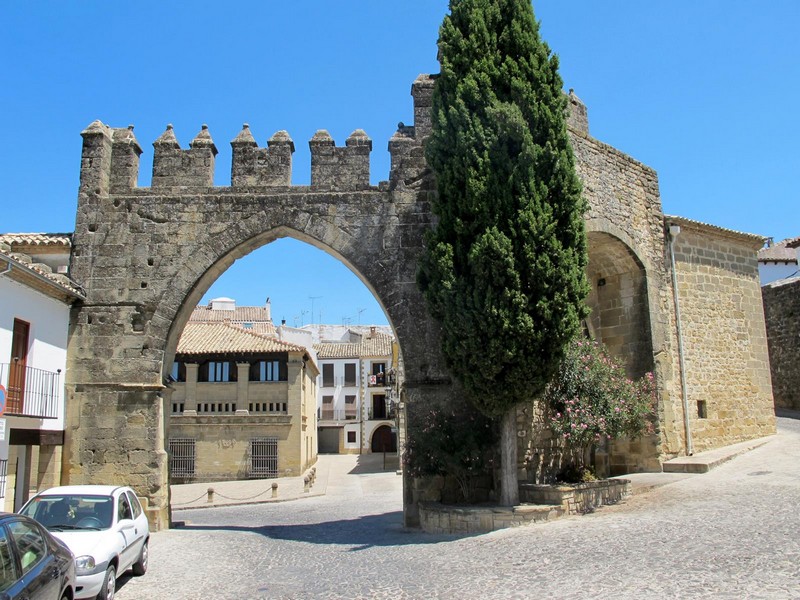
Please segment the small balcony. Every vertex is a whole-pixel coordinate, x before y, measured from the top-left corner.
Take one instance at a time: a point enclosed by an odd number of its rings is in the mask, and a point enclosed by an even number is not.
[[[368,376],[368,387],[372,388],[377,387],[386,387],[388,380],[388,378],[384,372],[379,372],[379,373]]]
[[[27,417],[53,419],[58,417],[59,390],[61,385],[60,376],[61,371],[52,372],[25,366],[15,363],[0,363],[0,383],[6,388],[5,409],[4,414]]]
[[[396,411],[394,406],[387,408],[383,406],[377,407],[370,408],[368,412],[368,420],[394,420],[396,415]]]
[[[358,380],[354,377],[343,377],[339,376],[326,378],[322,376],[320,387],[324,388],[349,387],[358,387]]]
[[[354,409],[352,410],[342,410],[340,409],[336,410],[332,409],[318,408],[317,415],[319,421],[356,421],[358,416],[358,411]]]

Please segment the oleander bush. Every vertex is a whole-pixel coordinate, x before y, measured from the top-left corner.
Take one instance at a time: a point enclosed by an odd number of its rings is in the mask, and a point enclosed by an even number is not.
[[[550,431],[562,442],[565,449],[572,451],[573,460],[565,466],[559,478],[567,482],[586,481],[595,478],[591,462],[592,451],[600,444],[623,437],[636,438],[654,431],[656,391],[654,377],[650,372],[637,379],[629,378],[621,361],[611,356],[606,347],[600,343],[584,339],[572,341],[555,375],[546,388],[544,398]]]

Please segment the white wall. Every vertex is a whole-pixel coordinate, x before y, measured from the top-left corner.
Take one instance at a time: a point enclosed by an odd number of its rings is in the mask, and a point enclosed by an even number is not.
[[[760,282],[762,286],[777,280],[787,278],[798,273],[798,263],[779,263],[773,262],[763,263],[759,262],[759,269]]]
[[[322,408],[322,396],[333,396],[333,410],[338,411],[345,411],[345,396],[356,396],[356,409],[359,413],[361,409],[361,401],[358,383],[361,378],[359,359],[349,358],[347,359],[324,359],[320,360],[318,365],[320,372],[317,381],[318,396],[317,401],[317,407]],[[334,364],[334,386],[330,387],[323,387],[323,364]],[[344,386],[345,364],[356,364],[355,386]]]
[[[28,322],[30,326],[27,366],[52,372],[61,370],[58,405],[58,419],[24,419],[28,423],[25,427],[35,427],[39,423],[42,430],[64,430],[64,388],[63,384],[66,367],[66,354],[69,318],[69,306],[8,278],[8,276],[0,276],[0,363],[9,363],[11,358],[11,347],[14,318]]]

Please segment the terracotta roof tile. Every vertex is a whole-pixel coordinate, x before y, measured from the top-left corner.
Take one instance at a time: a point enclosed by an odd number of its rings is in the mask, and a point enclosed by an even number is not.
[[[782,262],[797,263],[797,254],[795,249],[800,243],[800,237],[788,238],[763,248],[758,251],[758,258],[759,262]]]
[[[285,342],[240,328],[231,324],[210,322],[200,323],[190,321],[185,327],[178,344],[177,353],[186,355],[215,354],[266,353],[277,352],[307,352],[304,347]]]
[[[393,337],[382,333],[377,333],[373,336],[363,336],[360,343],[340,342],[323,342],[315,345],[314,348],[316,350],[318,359],[356,358],[361,357],[372,357],[391,356]]]
[[[738,231],[707,223],[675,215],[668,215],[664,214],[664,219],[667,223],[672,222],[679,224],[684,224],[688,226],[693,225],[697,227],[739,237],[746,238],[750,241],[763,243],[767,238],[761,235]]]
[[[72,233],[6,233],[0,235],[0,242],[5,242],[11,245],[44,246],[65,246],[67,249],[71,247],[72,241]]]
[[[205,306],[197,306],[193,311],[189,319],[190,323],[228,322],[232,325],[264,335],[272,335],[276,334],[276,329],[270,317],[270,310],[263,306],[247,306],[237,307],[233,310],[215,310]],[[251,326],[247,327],[248,322]]]
[[[85,299],[85,291],[68,277],[60,273],[53,273],[52,268],[45,264],[36,262],[28,255],[7,250],[8,245],[2,244],[0,248],[0,259],[14,270],[28,276],[27,281],[32,282],[38,280],[47,282],[37,285],[52,286],[50,290],[56,288],[60,293],[64,293],[73,298]]]

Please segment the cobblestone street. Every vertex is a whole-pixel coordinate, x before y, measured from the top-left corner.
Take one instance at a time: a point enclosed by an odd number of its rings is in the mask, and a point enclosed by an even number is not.
[[[524,528],[468,537],[436,536],[402,529],[401,478],[392,472],[336,473],[334,468],[349,469],[355,464],[354,456],[332,463],[325,495],[287,502],[176,511],[173,518],[186,526],[152,535],[150,571],[142,578],[121,578],[118,600],[153,598],[187,599],[422,598],[689,598],[800,598],[800,421],[781,418],[778,437],[706,474],[688,476],[592,514]]]

